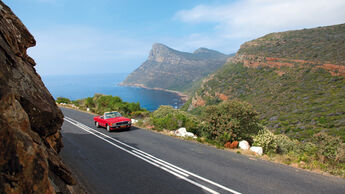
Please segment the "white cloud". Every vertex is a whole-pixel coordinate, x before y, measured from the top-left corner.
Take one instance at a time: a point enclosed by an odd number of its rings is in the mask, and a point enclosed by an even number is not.
[[[263,35],[272,32],[314,27],[344,23],[345,21],[345,0],[257,0],[239,0],[234,2],[222,5],[199,5],[189,10],[181,10],[177,12],[174,18],[183,22],[196,24],[201,23],[215,23],[214,31],[216,38],[230,41],[237,39],[249,40]]]
[[[38,72],[44,75],[53,74],[71,74],[96,73],[130,72],[138,66],[147,57],[151,44],[125,36],[116,32],[106,32],[83,26],[56,26],[56,27],[32,32],[38,44],[35,47],[29,48],[28,52],[31,57],[34,58],[37,64],[36,68]]]

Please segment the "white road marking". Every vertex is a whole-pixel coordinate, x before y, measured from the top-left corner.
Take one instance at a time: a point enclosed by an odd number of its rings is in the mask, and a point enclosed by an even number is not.
[[[190,175],[205,182],[213,185],[226,191],[236,194],[240,194],[241,193],[210,180],[188,171],[172,164],[156,157],[140,150],[122,142],[109,136],[91,128],[69,117],[63,118],[70,123],[91,134],[122,150],[136,157],[169,173],[192,184],[201,188],[211,193],[219,193],[207,187],[188,178]],[[113,141],[126,147],[132,149],[129,150],[116,144]],[[111,139],[112,141],[107,140]],[[105,137],[109,139],[105,139]]]
[[[167,168],[180,174],[186,177],[190,176],[189,175],[176,169],[162,163],[157,160],[155,160],[151,158],[146,156],[139,152],[135,150],[132,150],[132,152],[134,152],[136,154],[146,158],[147,159],[148,159],[154,162],[166,167]]]

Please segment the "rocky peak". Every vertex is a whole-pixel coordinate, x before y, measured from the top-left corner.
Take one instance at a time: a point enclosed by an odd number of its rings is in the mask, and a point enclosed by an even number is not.
[[[166,57],[177,54],[179,51],[174,50],[163,44],[157,43],[153,44],[153,45],[149,55],[148,60],[159,62],[163,62]]]
[[[157,43],[153,45],[148,58],[140,67],[130,74],[122,84],[123,85],[139,85],[152,88],[179,89],[184,87],[186,88],[194,82],[214,71],[224,64],[229,56],[206,48],[201,48],[192,53],[178,51],[161,44]]]

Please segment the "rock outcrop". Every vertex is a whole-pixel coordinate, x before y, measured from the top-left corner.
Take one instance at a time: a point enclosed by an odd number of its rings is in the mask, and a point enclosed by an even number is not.
[[[63,164],[58,154],[63,146],[62,144],[60,131],[63,120],[63,114],[56,105],[54,99],[44,85],[40,77],[35,70],[35,61],[27,55],[26,50],[30,47],[35,46],[35,39],[22,23],[4,3],[0,0],[0,193],[51,193],[62,192],[64,193],[73,192],[73,187],[66,185],[74,185],[76,181],[71,174],[70,170]]]
[[[226,55],[216,51],[204,48],[200,48],[192,53],[183,52],[172,49],[162,44],[154,44],[147,60],[137,69],[133,72],[123,81],[122,85],[128,85],[141,86],[151,88],[158,88],[181,91],[187,89],[192,86],[194,82],[198,81],[219,68],[226,62],[230,55]]]

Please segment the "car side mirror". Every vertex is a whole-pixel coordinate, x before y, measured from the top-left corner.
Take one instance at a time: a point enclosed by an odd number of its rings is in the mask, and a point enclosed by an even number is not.
[[[104,117],[102,116],[99,118],[104,119]]]

